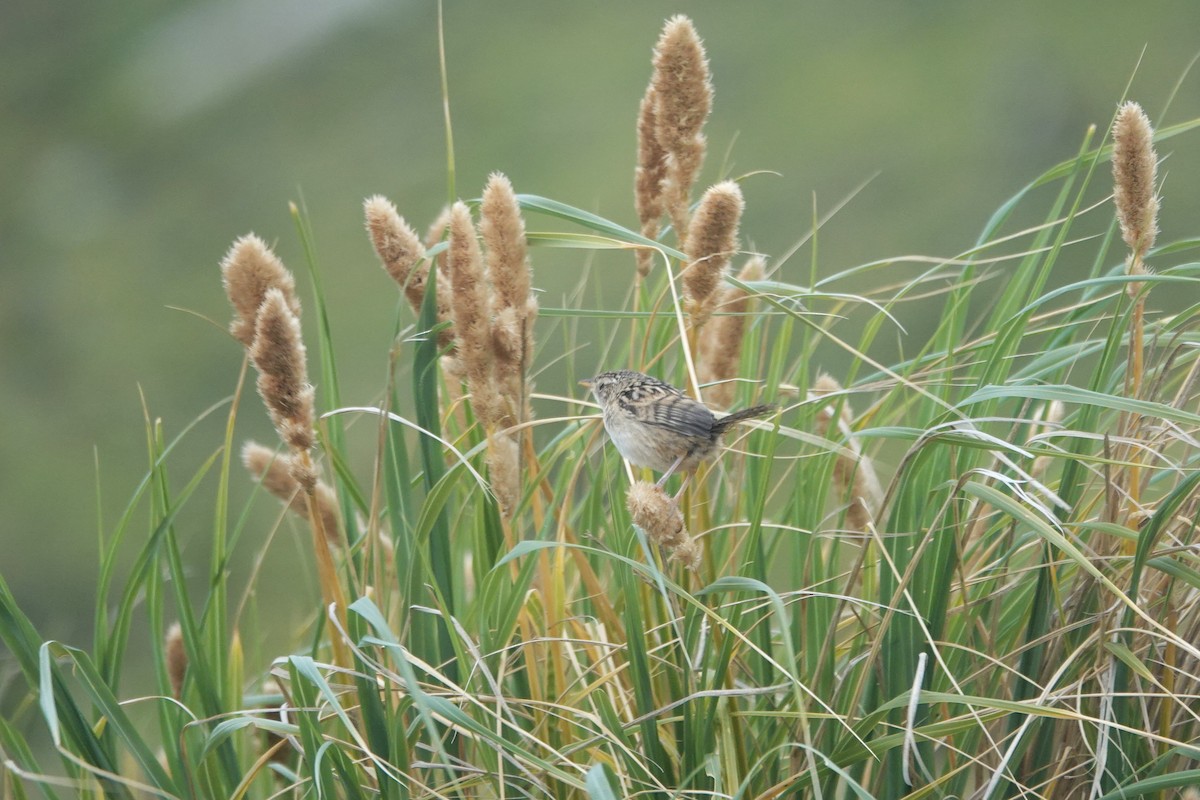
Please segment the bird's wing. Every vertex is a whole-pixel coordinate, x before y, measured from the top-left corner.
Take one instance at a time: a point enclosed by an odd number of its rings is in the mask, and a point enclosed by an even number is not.
[[[683,435],[704,438],[710,437],[713,431],[714,415],[702,404],[679,393],[664,394],[651,402],[633,403],[623,404],[627,412],[643,423],[668,430]]]

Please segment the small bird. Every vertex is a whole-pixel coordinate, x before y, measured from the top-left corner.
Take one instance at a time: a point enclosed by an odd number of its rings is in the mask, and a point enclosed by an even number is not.
[[[631,463],[664,473],[658,482],[659,487],[677,470],[690,473],[717,454],[724,433],[736,423],[769,415],[777,409],[774,405],[757,405],[718,418],[703,404],[687,396],[674,386],[642,373],[628,370],[601,373],[579,383],[591,390],[602,407],[605,428],[621,455]]]

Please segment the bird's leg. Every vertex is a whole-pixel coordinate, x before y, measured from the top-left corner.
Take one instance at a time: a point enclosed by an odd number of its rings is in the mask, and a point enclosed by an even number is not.
[[[675,461],[659,480],[656,485],[657,488],[662,488],[671,475],[677,470],[687,455],[686,453],[675,460]],[[672,502],[677,503],[679,498],[687,487],[694,473],[694,470],[686,473],[679,489],[672,497]]]
[[[665,483],[683,461],[686,454],[676,459],[674,463],[670,467],[657,482],[656,487],[661,488],[663,487]]]
[[[679,498],[687,487],[694,474],[694,471],[690,471],[685,474],[680,487],[672,498],[672,502],[678,503]]]

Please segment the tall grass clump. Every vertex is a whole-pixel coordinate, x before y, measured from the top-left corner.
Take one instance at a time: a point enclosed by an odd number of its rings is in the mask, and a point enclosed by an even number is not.
[[[1155,143],[1196,129],[1199,119],[1154,131],[1136,103],[1120,106],[1110,144],[1088,133],[1077,153],[1004,202],[968,249],[952,258],[910,260],[918,275],[896,288],[897,259],[883,259],[800,283],[793,264],[749,251],[738,229],[755,204],[736,176],[702,181],[712,89],[707,56],[690,20],[675,16],[661,33],[638,119],[632,228],[490,177],[478,200],[454,200],[424,240],[386,197],[364,202],[367,233],[398,298],[390,345],[377,348],[387,378],[374,397],[342,401],[319,265],[309,257],[314,312],[301,317],[293,275],[257,236],[239,238],[221,266],[244,359],[222,442],[185,482],[167,479],[174,443],[157,423],[148,426],[149,471],[102,553],[93,649],[42,639],[0,582],[0,631],[28,689],[28,702],[0,726],[3,789],[7,796],[458,798],[537,797],[1168,798],[1200,783],[1200,271],[1196,238],[1155,245],[1158,215],[1171,215],[1170,196],[1157,197]],[[606,443],[596,409],[574,386],[599,368],[647,371],[724,411],[774,401],[783,413],[731,432],[727,448],[672,501]],[[256,659],[243,648],[271,626],[271,616],[235,599],[229,576],[260,581],[247,555],[255,516],[230,505],[231,490],[250,480],[281,500],[300,526],[316,577],[289,588],[312,620],[288,649]],[[589,279],[629,286],[624,299],[605,308],[538,304],[539,274],[569,267],[578,248],[629,250],[627,265]],[[178,514],[200,486],[216,486],[206,565],[183,563]],[[243,385],[252,367],[279,445],[242,442],[237,428],[256,409]],[[878,343],[918,317],[935,320],[931,335],[888,364]],[[155,673],[148,685],[125,676],[129,654],[147,650]],[[352,423],[376,431],[370,453],[354,452],[345,433]],[[818,347],[834,343],[846,357],[820,374],[812,367]],[[53,749],[37,753],[25,726],[41,721]],[[311,252],[306,219],[296,212],[300,242]],[[848,282],[889,287],[850,295]],[[1042,222],[1016,229],[1016,214]]]

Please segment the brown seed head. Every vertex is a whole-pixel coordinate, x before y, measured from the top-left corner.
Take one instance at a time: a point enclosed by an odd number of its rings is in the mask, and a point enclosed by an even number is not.
[[[383,196],[377,195],[364,201],[364,212],[367,228],[375,250],[384,268],[392,278],[403,290],[411,306],[418,314],[424,295],[429,265],[424,261],[425,249],[414,231],[398,213],[394,205]]]
[[[280,453],[249,440],[242,448],[243,464],[262,484],[267,491],[286,504],[289,510],[308,520],[308,506],[300,483],[293,475],[293,459],[286,453]],[[339,504],[335,493],[329,485],[319,480],[315,482],[314,499],[322,520],[323,530],[331,545],[340,543],[340,517]]]
[[[430,225],[425,235],[425,246],[428,251],[448,238],[451,210],[451,206],[444,206]],[[443,250],[436,258],[439,275],[439,286],[449,286],[448,271],[448,251]],[[446,289],[447,298],[450,289]]]
[[[531,277],[526,245],[525,228],[519,205],[510,181],[502,173],[492,173],[482,196],[480,232],[487,249],[487,265],[497,307],[522,309],[530,293]]]
[[[181,699],[183,684],[189,662],[184,644],[180,622],[174,622],[168,629],[164,638],[164,648],[168,678],[171,685],[174,699]]]
[[[428,249],[441,242],[446,235],[449,226],[451,210],[449,206],[445,206],[441,210],[428,229],[425,238],[425,246]],[[444,254],[438,258],[440,262],[445,262],[446,258]]]
[[[437,296],[436,301],[438,322],[447,322],[452,320],[453,316],[451,299],[452,289],[448,271],[448,252],[443,250],[436,258],[437,278]],[[425,236],[425,248],[428,250],[441,243],[449,228],[450,208],[444,207],[431,225]],[[453,351],[454,335],[452,327],[446,327],[439,334],[438,339],[439,347]],[[417,269],[421,271],[422,284],[422,300],[424,295],[424,287],[428,279],[429,261],[419,263]]]
[[[498,405],[492,367],[492,338],[489,296],[482,265],[482,257],[469,210],[463,202],[456,202],[451,210],[448,268],[452,290],[452,306],[455,338],[472,396],[472,405],[478,417],[487,425],[494,422]]]
[[[850,496],[845,518],[848,526],[854,530],[865,531],[878,514],[883,504],[884,494],[870,457],[863,453],[858,440],[854,438],[850,427],[853,415],[848,402],[843,399],[840,415],[834,425],[834,408],[832,404],[822,407],[816,417],[817,434],[830,438],[830,428],[836,428],[836,436],[847,438],[846,451],[838,455],[833,468],[833,484],[840,497]],[[815,398],[842,391],[840,383],[830,375],[821,373],[814,382],[810,397]]]
[[[650,221],[656,223],[663,213],[662,198],[662,183],[666,175],[668,153],[659,142],[657,134],[657,97],[653,83],[647,89],[640,105],[637,127],[638,141],[638,161],[635,173],[635,205],[639,218],[643,225]]]
[[[682,274],[684,286],[692,305],[692,312],[699,315],[701,321],[711,305],[710,299],[720,283],[726,266],[737,249],[737,233],[744,202],[740,188],[734,181],[725,181],[710,187],[701,199],[690,225],[687,237],[687,253],[689,262]]]
[[[527,379],[533,348],[533,331],[537,305],[531,293],[531,274],[527,253],[524,224],[517,199],[507,178],[497,173],[492,175],[484,192],[481,210],[481,233],[487,248],[488,273],[493,291],[493,322],[492,326],[495,375],[498,390],[502,399],[499,424],[508,426],[526,417],[529,386]]]
[[[539,304],[536,296],[531,294],[527,300],[523,313],[525,331],[524,329],[523,343],[525,347],[524,360],[527,373],[533,363],[533,359],[535,343],[534,330],[539,311]]]
[[[664,202],[677,235],[679,248],[686,251],[688,247],[689,223],[689,209],[692,186],[703,162],[706,148],[706,141],[703,135],[698,135],[689,143],[682,144],[673,151],[668,166],[668,177],[664,184]]]
[[[819,373],[813,384],[812,394],[816,396],[822,396],[842,391],[843,388],[837,380],[827,373]],[[832,410],[832,406],[826,406],[818,415],[818,420],[823,420],[825,425],[827,426]],[[824,435],[824,428],[820,433]]]
[[[661,547],[672,550],[688,539],[682,515],[678,507],[659,486],[648,482],[638,481],[630,486],[627,496],[627,507],[634,523],[646,531],[649,538]]]
[[[751,295],[740,287],[728,286],[721,290],[714,310],[726,313],[714,318],[701,334],[698,364],[701,382],[714,384],[703,389],[704,400],[721,408],[727,408],[732,403],[734,392],[733,378],[737,378],[746,321],[752,302]],[[763,280],[766,262],[758,255],[746,262],[738,275],[739,281],[748,282]]]
[[[635,206],[641,225],[641,234],[648,239],[656,239],[660,229],[660,220],[664,211],[663,184],[667,176],[668,154],[659,141],[657,134],[657,98],[653,82],[647,88],[640,107],[637,126],[638,158],[635,174]],[[653,262],[653,252],[643,248],[636,252],[638,272],[643,277],[649,273]]]
[[[222,261],[221,266],[223,285],[236,313],[230,327],[232,334],[248,348],[254,339],[256,315],[268,289],[273,288],[280,290],[293,314],[299,317],[300,305],[296,296],[293,276],[262,239],[253,234],[249,234],[236,240]]]
[[[708,65],[703,45],[690,19],[678,14],[667,21],[656,45],[654,54],[652,87],[657,98],[657,140],[666,151],[674,152],[682,145],[691,144],[699,134],[711,110],[712,94]]]
[[[698,542],[688,534],[679,506],[660,487],[649,482],[639,481],[631,485],[627,494],[627,507],[634,523],[643,529],[649,538],[671,558],[694,570],[699,567],[702,551]]]
[[[516,309],[509,307],[497,310],[493,319],[493,344],[496,361],[496,370],[499,375],[513,369],[518,369],[524,353],[522,338],[522,322]]]
[[[655,136],[658,146],[667,154],[666,174],[661,182],[662,202],[671,219],[681,249],[687,249],[688,219],[691,187],[702,165],[706,149],[702,128],[711,108],[712,92],[706,59],[702,45],[690,20],[681,15],[667,21],[656,47],[653,62],[654,70],[651,84],[656,105],[654,112]]]
[[[1153,147],[1153,130],[1146,115],[1136,102],[1127,102],[1120,108],[1113,129],[1114,149],[1113,154],[1114,200],[1124,241],[1134,255],[1131,265],[1131,270],[1138,270],[1142,256],[1152,247],[1157,234],[1158,200],[1154,193],[1156,178],[1156,157]]]
[[[517,439],[506,433],[499,433],[489,437],[487,451],[488,472],[493,492],[497,499],[500,510],[506,519],[511,519],[520,500],[521,492],[520,447]]]
[[[257,386],[281,438],[294,450],[307,451],[313,446],[314,389],[307,381],[305,348],[302,341],[299,322],[280,289],[268,289],[257,315],[255,335],[249,352],[259,373]]]
[[[671,555],[672,559],[682,564],[690,570],[694,572],[698,571],[702,563],[703,549],[699,540],[695,538],[689,538],[675,548]]]

